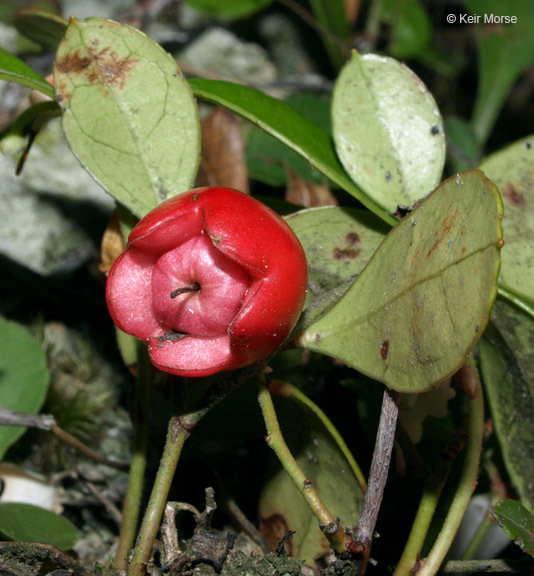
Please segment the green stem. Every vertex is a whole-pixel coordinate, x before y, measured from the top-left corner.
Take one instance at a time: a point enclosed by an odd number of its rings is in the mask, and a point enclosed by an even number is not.
[[[458,488],[442,528],[422,568],[417,572],[417,576],[434,576],[438,571],[448,551],[466,510],[473,492],[476,486],[483,440],[484,426],[484,401],[480,382],[477,378],[477,386],[475,395],[469,402],[469,441],[463,469]]]
[[[335,551],[340,554],[346,552],[350,538],[339,525],[321,500],[311,481],[306,476],[291,453],[283,437],[276,414],[270,393],[265,381],[265,374],[258,376],[259,387],[258,399],[267,429],[266,441],[276,454],[285,470],[305,500],[311,510],[318,520],[320,525],[324,527],[324,534]]]
[[[174,416],[170,419],[165,447],[149,501],[138,536],[134,553],[127,576],[145,576],[146,568],[151,556],[153,545],[157,535],[174,475],[183,446],[190,432],[184,428],[179,416]]]
[[[365,478],[361,470],[340,434],[331,421],[321,409],[296,387],[286,382],[272,380],[270,390],[272,394],[283,396],[287,398],[292,398],[306,407],[315,414],[325,427],[345,457],[357,480],[363,493],[367,491],[367,486]]]
[[[133,546],[135,538],[141,503],[144,477],[146,468],[146,457],[148,433],[148,411],[152,373],[151,366],[146,345],[141,342],[137,342],[137,381],[133,419],[134,431],[132,457],[130,468],[128,488],[123,508],[123,516],[120,530],[119,543],[115,558],[115,567],[121,571],[126,569],[128,552]]]
[[[174,475],[183,446],[189,436],[189,432],[204,416],[208,411],[224,399],[228,394],[253,377],[263,369],[264,361],[234,372],[231,377],[214,384],[207,392],[200,402],[196,409],[180,416],[176,415],[170,418],[166,442],[160,464],[147,507],[139,532],[132,560],[128,572],[128,576],[145,576],[146,568],[151,556],[153,545],[157,535]]]
[[[490,517],[486,514],[479,526],[474,536],[470,542],[467,548],[462,556],[462,560],[471,560],[476,559],[476,554],[488,532],[494,522]]]
[[[534,306],[524,300],[516,295],[511,291],[499,285],[498,290],[498,294],[502,297],[515,305],[524,312],[534,318]]]
[[[372,0],[369,8],[368,15],[365,28],[365,35],[371,47],[374,48],[377,42],[378,37],[380,29],[380,17],[382,0]]]
[[[422,548],[446,480],[446,476],[439,480],[436,478],[425,488],[409,537],[402,555],[396,568],[393,576],[413,576],[415,566]]]

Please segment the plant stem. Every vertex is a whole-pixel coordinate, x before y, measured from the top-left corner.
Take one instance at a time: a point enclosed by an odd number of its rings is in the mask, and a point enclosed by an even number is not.
[[[534,306],[527,302],[523,299],[519,297],[509,290],[499,285],[498,290],[498,294],[505,299],[514,304],[525,313],[534,318]]]
[[[174,475],[183,446],[190,433],[183,427],[179,416],[173,416],[169,422],[167,437],[165,446],[148,505],[142,522],[132,560],[127,576],[145,576],[146,568],[152,553],[153,544],[156,538]]]
[[[292,398],[301,404],[305,406],[316,415],[325,427],[345,457],[357,480],[363,493],[367,492],[367,486],[365,478],[353,456],[342,437],[331,421],[321,409],[296,387],[286,382],[274,380],[271,383],[270,390],[272,394],[279,395],[288,398]]]
[[[371,4],[368,11],[368,15],[365,28],[365,34],[368,41],[372,50],[375,46],[377,42],[378,37],[380,28],[380,16],[382,0],[372,0]]]
[[[237,371],[229,378],[215,383],[207,392],[195,409],[182,414],[173,416],[169,422],[166,442],[160,464],[147,507],[139,532],[132,560],[128,572],[128,576],[145,576],[146,568],[151,556],[153,546],[161,521],[174,475],[183,446],[193,428],[204,416],[208,411],[224,399],[227,395],[261,371],[266,361],[262,361]],[[185,412],[185,405],[181,408]]]
[[[476,554],[488,532],[492,525],[496,521],[489,516],[490,512],[488,507],[488,510],[465,551],[462,556],[462,560],[472,560],[477,558]],[[493,505],[497,502],[493,502],[492,505]]]
[[[448,551],[462,519],[476,485],[483,439],[484,427],[484,403],[482,391],[479,379],[477,379],[476,395],[469,402],[469,440],[463,469],[458,488],[442,528],[421,570],[417,572],[417,576],[432,576],[437,573]]]
[[[465,446],[466,430],[463,426],[447,447],[436,471],[425,487],[417,513],[406,545],[393,576],[412,576],[416,570],[416,564],[419,558],[433,517],[436,509],[452,463],[458,453]]]
[[[369,555],[377,519],[381,504],[389,470],[394,443],[397,419],[399,410],[400,394],[386,388],[384,392],[380,418],[370,471],[367,491],[365,495],[362,511],[353,540],[363,546],[363,567],[365,567]]]
[[[432,482],[425,488],[419,506],[409,537],[400,560],[394,572],[394,576],[412,576],[429,528],[445,483],[446,477],[439,480],[434,478]]]
[[[128,553],[134,544],[142,498],[143,483],[146,467],[146,457],[148,433],[148,411],[152,373],[148,352],[145,344],[137,341],[137,380],[133,418],[134,430],[133,445],[128,487],[123,507],[123,517],[120,530],[119,543],[115,558],[115,565],[118,570],[126,570]]]
[[[324,529],[324,534],[335,551],[339,554],[346,552],[350,539],[323,503],[312,483],[306,476],[291,453],[283,437],[276,414],[270,393],[265,380],[265,374],[258,376],[259,387],[258,399],[267,429],[266,441],[276,454],[285,470]]]

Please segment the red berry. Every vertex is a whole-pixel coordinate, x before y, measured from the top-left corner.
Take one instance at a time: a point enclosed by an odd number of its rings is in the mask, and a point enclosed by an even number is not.
[[[193,190],[164,202],[144,217],[131,232],[126,248],[111,268],[108,279],[106,297],[111,316],[120,329],[147,342],[152,363],[161,370],[184,376],[203,376],[252,364],[276,350],[288,336],[296,324],[304,303],[307,285],[307,266],[304,252],[297,238],[282,218],[259,201],[235,190],[215,186]]]

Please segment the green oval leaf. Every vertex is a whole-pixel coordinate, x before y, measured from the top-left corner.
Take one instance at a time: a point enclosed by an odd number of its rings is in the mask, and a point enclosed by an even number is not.
[[[77,541],[78,533],[76,529],[68,520],[49,511],[29,504],[8,502],[10,503],[0,503],[0,532],[6,539],[23,542],[38,542],[51,545],[63,550],[70,550]]]
[[[39,91],[55,100],[55,94],[52,85],[30,67],[18,58],[0,48],[0,79],[18,83]]]
[[[315,293],[333,289],[360,273],[390,229],[379,219],[368,212],[355,209],[335,207],[323,207],[303,210],[288,216],[286,220],[299,239],[305,251],[308,263],[311,290]]]
[[[335,517],[339,517],[344,526],[357,524],[363,500],[363,492],[345,457],[336,442],[316,414],[291,398],[278,398],[273,398],[284,438],[297,462],[306,475],[312,482],[324,504]],[[259,511],[263,527],[267,530],[269,521],[285,526],[280,534],[281,538],[289,529],[296,532],[289,542],[291,549],[291,555],[303,560],[310,566],[315,566],[314,559],[325,554],[329,548],[329,543],[319,529],[317,519],[312,512],[288,475],[281,467],[273,454],[271,462],[273,473],[264,487],[260,498]]]
[[[320,128],[286,103],[252,88],[228,82],[193,78],[188,80],[196,96],[221,105],[246,118],[302,156],[313,166],[360,201],[366,207],[390,225],[394,225],[396,221],[355,185],[346,174],[337,157],[330,136]]]
[[[479,167],[498,187],[501,193],[505,209],[505,218],[503,222],[505,245],[502,254],[502,266],[499,280],[501,285],[522,297],[534,302],[534,267],[533,263],[534,245],[534,135],[518,141],[488,157]]]
[[[524,551],[534,557],[534,516],[523,506],[519,502],[512,500],[500,500],[491,510],[499,524],[507,536],[519,546]]]
[[[92,18],[82,22],[71,19],[64,39],[59,46],[54,69],[54,76],[58,99],[64,111],[63,126],[71,148],[88,171],[120,202],[139,218],[166,199],[191,189],[199,163],[200,137],[197,108],[188,86],[179,71],[174,60],[158,45],[141,32],[131,27],[100,18]]]
[[[45,50],[56,50],[65,33],[68,24],[67,20],[56,14],[42,10],[26,9],[16,13],[13,22],[16,28],[21,34],[40,45]]]
[[[39,411],[45,399],[49,378],[46,357],[39,343],[29,335],[23,327],[15,323],[0,317],[0,406],[5,409],[34,414]],[[25,431],[25,427],[0,426],[0,461],[6,451]]]
[[[479,344],[481,371],[496,433],[507,470],[523,504],[534,511],[534,462],[532,456],[534,452],[534,430],[532,426],[532,417],[534,407],[534,320],[512,304],[502,299],[498,299],[492,312],[491,323]]]
[[[411,70],[396,60],[372,54],[361,55],[354,51],[351,60],[346,64],[337,80],[333,96],[332,111],[334,140],[340,160],[348,173],[357,185],[378,204],[390,212],[395,212],[398,205],[410,206],[433,190],[440,181],[445,159],[445,142],[442,120],[435,101],[422,82]]]
[[[534,61],[534,38],[532,31],[534,24],[534,3],[522,0],[508,0],[506,7],[506,14],[517,18],[516,23],[492,24],[485,21],[487,16],[502,14],[502,0],[466,0],[465,6],[471,13],[479,16],[476,32],[478,61],[478,82],[476,99],[471,124],[479,143],[483,145],[490,134],[501,109],[514,84],[520,76]]]
[[[463,363],[485,328],[496,294],[496,281],[500,265],[502,203],[496,187],[477,169],[456,175],[443,183],[389,233],[356,281],[338,304],[304,332],[299,340],[302,346],[331,356],[398,391],[419,392],[429,389],[455,372]]]

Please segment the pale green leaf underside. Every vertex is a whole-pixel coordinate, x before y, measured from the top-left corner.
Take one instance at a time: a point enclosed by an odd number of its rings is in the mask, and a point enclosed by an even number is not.
[[[440,181],[445,158],[445,142],[441,116],[433,98],[419,78],[408,68],[396,60],[372,54],[362,56],[354,51],[351,60],[346,64],[337,80],[333,96],[332,113],[334,141],[342,164],[355,183],[378,204],[391,213],[395,212],[398,205],[412,205],[430,192]]]
[[[360,273],[390,229],[377,217],[363,210],[331,206],[304,210],[288,216],[286,220],[299,239],[306,253],[311,287],[312,292],[321,292],[333,289],[342,284],[351,277]]]
[[[456,371],[463,363],[485,328],[496,293],[500,259],[502,204],[497,189],[477,170],[469,170],[445,181],[411,214],[403,219],[389,234],[351,288],[335,307],[304,332],[300,339],[302,346],[331,356],[398,391],[419,392],[429,389]]]
[[[500,277],[500,284],[519,295],[534,302],[534,135],[518,141],[488,157],[479,167],[497,186],[501,193],[505,210],[503,225],[505,244],[502,254],[502,265]]]
[[[82,22],[71,19],[64,39],[58,49],[54,72],[58,100],[64,110],[63,124],[70,146],[88,171],[119,201],[140,217],[166,199],[191,189],[198,168],[200,145],[200,132],[196,104],[189,88],[171,57],[158,45],[137,29],[100,18],[92,18]]]

